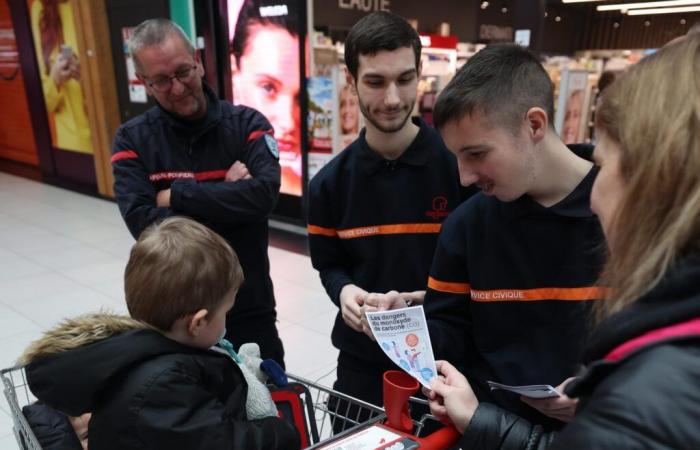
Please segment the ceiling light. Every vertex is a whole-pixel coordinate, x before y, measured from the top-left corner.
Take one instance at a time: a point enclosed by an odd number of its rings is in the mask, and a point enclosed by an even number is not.
[[[636,9],[630,10],[627,14],[631,16],[642,15],[662,14],[666,14],[688,12],[696,12],[700,11],[700,5],[695,6],[682,7],[668,8],[658,8],[640,9]]]
[[[560,22],[562,20],[560,16],[556,16],[554,20],[557,22]]]
[[[700,0],[665,0],[663,1],[644,2],[601,5],[596,7],[596,11],[607,11],[624,10],[648,8],[654,8],[669,7],[693,5],[700,5]]]

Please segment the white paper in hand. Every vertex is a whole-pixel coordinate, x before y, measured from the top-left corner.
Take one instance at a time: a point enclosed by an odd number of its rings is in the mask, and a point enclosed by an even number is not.
[[[486,381],[492,390],[500,389],[516,393],[529,398],[549,398],[558,397],[561,395],[550,385],[537,385],[511,386],[502,384],[491,381]]]
[[[366,313],[370,327],[377,342],[384,352],[395,364],[418,380],[424,386],[429,387],[430,380],[436,375],[436,366],[426,320],[422,306],[416,306],[387,311]]]

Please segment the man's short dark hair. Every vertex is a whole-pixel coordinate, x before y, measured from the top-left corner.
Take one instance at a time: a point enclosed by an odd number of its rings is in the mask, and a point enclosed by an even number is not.
[[[441,128],[449,122],[462,119],[464,116],[479,112],[486,115],[491,123],[501,123],[514,133],[518,131],[527,111],[533,107],[540,107],[546,112],[551,128],[553,117],[553,85],[549,76],[535,56],[524,48],[513,44],[498,44],[489,46],[475,54],[455,75],[438,97],[433,112],[433,121],[436,128]]]
[[[250,37],[250,27],[255,25],[266,26],[276,26],[287,31],[293,36],[299,37],[299,10],[297,6],[297,2],[293,1],[281,6],[279,0],[245,0],[241,8],[235,27],[234,35],[231,45],[231,53],[234,55],[237,65],[240,66],[240,59],[244,53]],[[260,12],[267,8],[270,14],[264,15]],[[281,7],[286,8],[286,14],[282,14]]]
[[[400,48],[411,47],[415,53],[416,70],[419,66],[422,47],[418,33],[413,29],[409,23],[400,17],[386,11],[378,11],[361,18],[351,29],[345,43],[345,62],[348,69],[354,78],[357,78],[360,55],[374,55],[380,51],[392,51]]]

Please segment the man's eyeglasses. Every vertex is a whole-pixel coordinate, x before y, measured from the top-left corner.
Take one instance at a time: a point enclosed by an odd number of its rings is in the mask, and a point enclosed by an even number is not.
[[[151,81],[146,81],[146,84],[158,92],[165,92],[171,89],[173,83],[173,79],[176,79],[184,84],[189,83],[193,78],[196,72],[197,65],[195,65],[179,70],[172,76],[167,76],[159,77]]]

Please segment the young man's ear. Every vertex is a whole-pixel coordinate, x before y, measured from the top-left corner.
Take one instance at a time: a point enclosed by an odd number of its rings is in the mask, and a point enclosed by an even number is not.
[[[346,78],[346,82],[351,88],[352,92],[354,95],[358,95],[356,85],[355,79],[354,78],[347,67],[346,65],[344,68]]]
[[[186,327],[189,334],[193,337],[198,336],[201,331],[207,324],[208,309],[200,309],[186,319]]]
[[[546,135],[549,126],[547,114],[541,107],[531,107],[526,114],[527,129],[534,143],[539,143]]]

